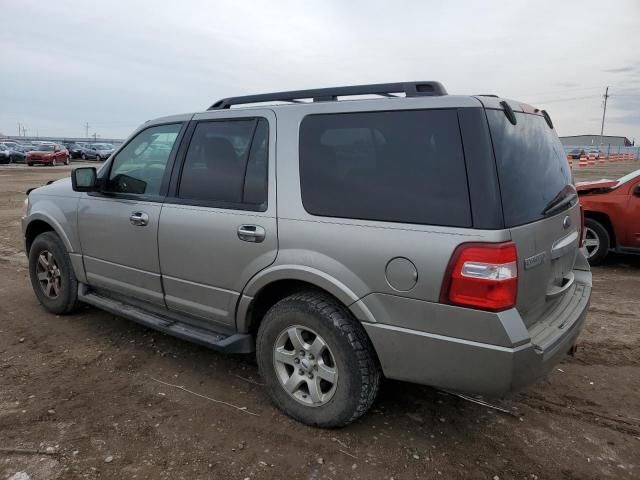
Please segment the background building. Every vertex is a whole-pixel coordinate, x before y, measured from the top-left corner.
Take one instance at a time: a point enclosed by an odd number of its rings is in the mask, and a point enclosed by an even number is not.
[[[561,143],[565,146],[587,146],[592,145],[596,146],[600,145],[601,141],[600,135],[576,135],[574,136],[564,136],[560,137]],[[617,136],[606,136],[602,136],[602,145],[607,146],[633,146],[633,143],[627,137]]]

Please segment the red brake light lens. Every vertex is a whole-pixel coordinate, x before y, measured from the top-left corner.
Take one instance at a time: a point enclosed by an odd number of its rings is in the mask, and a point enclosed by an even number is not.
[[[511,308],[515,305],[517,296],[518,277],[517,264],[517,249],[512,241],[502,243],[465,243],[457,247],[449,263],[443,284],[441,295],[441,302],[468,307],[493,311],[499,311]]]

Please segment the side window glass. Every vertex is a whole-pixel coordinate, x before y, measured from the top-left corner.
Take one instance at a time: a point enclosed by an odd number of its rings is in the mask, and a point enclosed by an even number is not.
[[[172,124],[152,127],[141,132],[117,155],[113,162],[106,188],[109,192],[131,194],[158,195],[169,157],[182,124]]]
[[[223,202],[231,208],[235,205],[242,204],[252,205],[257,207],[266,203],[268,159],[268,122],[264,119],[240,119],[242,120],[208,121],[199,123],[195,129],[185,159],[178,192],[179,198],[208,202]]]

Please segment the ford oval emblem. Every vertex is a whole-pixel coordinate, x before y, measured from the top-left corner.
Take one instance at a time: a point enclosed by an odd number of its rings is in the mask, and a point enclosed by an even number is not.
[[[563,227],[566,229],[570,227],[572,222],[571,223],[571,219],[569,216],[565,216],[565,217],[563,220]]]

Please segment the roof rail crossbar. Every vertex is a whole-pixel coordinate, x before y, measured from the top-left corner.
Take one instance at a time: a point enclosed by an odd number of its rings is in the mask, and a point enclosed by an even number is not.
[[[281,101],[294,103],[302,99],[311,99],[315,102],[322,101],[334,101],[343,96],[368,95],[377,95],[388,97],[395,93],[404,93],[407,97],[428,96],[438,96],[447,95],[447,91],[440,82],[432,81],[423,81],[421,82],[406,82],[349,86],[326,88],[280,92],[234,97],[224,98],[211,105],[207,110],[227,109],[234,105]]]

